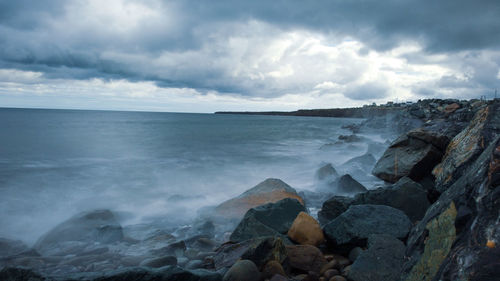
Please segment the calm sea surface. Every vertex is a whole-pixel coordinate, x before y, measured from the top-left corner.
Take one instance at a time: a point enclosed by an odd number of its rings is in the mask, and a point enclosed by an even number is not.
[[[193,217],[200,207],[216,204],[237,195],[268,177],[280,178],[297,189],[314,189],[314,173],[325,161],[338,165],[353,157],[366,153],[366,145],[331,146],[341,134],[350,134],[347,130],[341,129],[341,125],[362,121],[357,119],[232,115],[62,110],[16,109],[0,109],[0,237],[15,238],[31,242],[56,224],[80,211],[98,208],[108,208],[120,213],[128,223],[142,222],[160,217],[180,221]]]

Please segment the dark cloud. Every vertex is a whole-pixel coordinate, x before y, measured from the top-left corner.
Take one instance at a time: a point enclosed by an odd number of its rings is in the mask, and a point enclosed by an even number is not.
[[[274,83],[272,79],[239,79],[229,72],[227,66],[237,62],[227,60],[228,55],[222,46],[217,46],[243,31],[239,25],[253,20],[265,23],[272,27],[259,31],[271,37],[275,29],[288,31],[299,29],[322,33],[328,38],[350,37],[360,41],[365,45],[358,53],[366,56],[370,49],[380,51],[390,50],[405,42],[414,41],[422,45],[425,50],[406,55],[409,62],[432,63],[429,54],[454,54],[462,52],[481,52],[485,50],[498,50],[500,46],[500,3],[496,0],[421,0],[397,0],[377,1],[361,0],[283,1],[236,1],[232,0],[210,1],[177,0],[171,1],[139,1],[165,16],[161,18],[146,18],[122,31],[119,26],[128,22],[107,22],[103,18],[98,25],[94,14],[82,14],[80,18],[71,18],[69,6],[80,2],[59,0],[47,1],[16,1],[0,0],[0,68],[11,68],[40,71],[48,78],[69,78],[86,79],[96,77],[107,79],[122,78],[132,81],[146,80],[155,82],[161,87],[188,87],[203,90],[213,90],[224,93],[267,96],[284,94],[291,89]],[[485,58],[465,58],[467,63],[461,64],[444,59],[441,63],[465,70],[465,64],[472,70],[466,80],[453,77],[444,77],[436,83],[435,87],[464,87],[463,83],[482,88],[492,87],[498,80],[497,76],[500,59],[496,57],[485,65]],[[381,84],[371,83],[351,87],[346,94],[352,100],[382,98],[387,95],[387,88]],[[301,91],[309,87],[297,82],[295,86]],[[164,63],[158,66],[153,63],[160,60]]]

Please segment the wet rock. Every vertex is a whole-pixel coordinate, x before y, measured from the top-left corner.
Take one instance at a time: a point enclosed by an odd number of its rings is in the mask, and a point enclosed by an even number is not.
[[[295,189],[294,189],[284,182],[278,179],[269,178],[235,198],[229,200],[222,203],[216,207],[215,211],[218,216],[229,218],[241,218],[249,209],[268,203],[274,203],[285,198],[290,198],[298,200],[302,204],[304,203],[302,198],[297,193]]]
[[[42,281],[49,280],[44,277],[32,271],[31,269],[19,267],[4,267],[0,272],[0,280],[5,281]]]
[[[286,198],[275,203],[270,203],[250,209],[230,236],[230,240],[234,242],[239,242],[250,239],[267,236],[273,236],[277,234],[286,234],[291,226],[297,215],[302,211],[306,211],[305,207],[298,201],[294,199]]]
[[[260,281],[260,273],[256,265],[252,261],[248,260],[240,260],[235,263],[227,272],[224,276],[223,281]]]
[[[205,263],[201,260],[190,260],[185,266],[186,269],[194,269],[203,268],[204,264]]]
[[[375,157],[371,154],[370,153],[366,153],[366,154],[359,156],[353,158],[347,161],[343,164],[342,163],[341,167],[347,170],[351,170],[352,169],[357,168],[364,171],[371,171],[376,162],[376,161]]]
[[[369,235],[374,234],[388,234],[401,239],[406,237],[412,225],[411,222],[403,212],[392,207],[380,205],[351,205],[348,210],[323,227],[324,232],[326,237],[336,245],[352,244],[362,246],[364,246]]]
[[[165,256],[172,255],[178,257],[184,256],[184,252],[187,250],[186,245],[184,241],[178,241],[180,242],[173,243],[166,246],[158,249],[154,249],[150,251],[153,255],[158,256]]]
[[[140,263],[140,266],[152,267],[153,268],[158,268],[169,265],[177,265],[177,258],[173,256],[164,256],[166,257],[155,258],[151,258],[147,259]]]
[[[499,247],[493,248],[487,247],[488,241],[496,241],[500,239],[498,223],[498,211],[500,207],[500,188],[491,182],[492,175],[498,172],[497,164],[500,159],[500,139],[498,135],[488,146],[475,161],[468,165],[460,178],[456,180],[444,191],[436,202],[430,206],[424,217],[412,230],[408,238],[406,254],[408,259],[403,268],[403,280],[421,280],[422,276],[427,279],[442,280],[493,280],[498,277],[498,272],[492,268],[498,268]],[[491,257],[496,255],[496,259]]]
[[[348,279],[355,281],[373,280],[374,281],[384,281],[399,280],[404,260],[405,248],[404,244],[399,240],[391,236],[381,234],[383,235],[373,235],[368,238],[368,248],[366,251],[362,251],[351,266],[348,275]]]
[[[434,168],[432,172],[436,179],[436,187],[440,193],[447,188],[457,179],[460,177],[467,168],[482,152],[491,142],[495,138],[500,134],[500,102],[497,102],[481,109],[475,114],[474,119],[470,122],[468,126],[452,139],[447,148],[442,162]]]
[[[311,245],[291,245],[286,247],[288,254],[289,262],[292,268],[293,268],[307,272],[312,271],[318,273],[322,270],[321,269],[327,262],[322,253],[319,249]]]
[[[347,281],[347,279],[345,277],[338,275],[336,276],[335,276],[329,279],[329,281]]]
[[[329,179],[333,179],[338,177],[339,175],[331,163],[328,163],[320,168],[316,173],[316,178],[321,181]]]
[[[361,253],[363,253],[363,249],[359,247],[355,247],[349,252],[348,257],[351,262],[353,262],[358,258]]]
[[[20,254],[29,250],[28,246],[27,246],[21,241],[17,240],[13,240],[4,238],[0,238],[0,257],[3,257],[16,255]]]
[[[367,191],[367,190],[364,186],[354,179],[348,174],[341,176],[337,183],[337,190],[339,193],[346,194],[356,194],[358,193]]]
[[[269,279],[276,275],[286,276],[286,274],[282,266],[278,261],[272,260],[265,265],[262,271],[262,278],[267,279]]]
[[[326,270],[323,274],[323,275],[325,278],[325,280],[331,280],[329,279],[335,276],[340,275],[340,272],[336,269],[330,269]]]
[[[274,275],[270,280],[271,281],[287,281],[290,280],[286,277],[282,275],[278,274]]]
[[[394,185],[388,188],[381,188],[356,195],[352,203],[354,205],[364,204],[383,205],[389,206],[401,210],[409,217],[412,222],[418,221],[424,216],[427,209],[430,205],[427,196],[427,192],[423,189],[421,185],[413,181],[409,178],[403,177]]]
[[[358,136],[353,134],[354,135],[340,135],[338,138],[339,141],[346,143],[360,142],[364,140],[362,137]]]
[[[349,197],[341,196],[333,196],[323,203],[322,209],[318,212],[318,219],[321,225],[325,225],[326,224],[340,215],[347,210],[352,203],[353,199]]]
[[[397,182],[401,178],[406,176],[417,182],[431,173],[434,166],[440,162],[444,154],[444,149],[448,141],[447,137],[434,132],[418,129],[402,135],[395,140],[384,153],[384,154],[377,162],[372,172],[376,176],[386,181],[393,183]]]
[[[283,263],[288,255],[283,241],[278,237],[266,237],[268,238],[263,238],[251,240],[247,240],[239,243],[227,243],[221,246],[213,257],[215,268],[218,269],[229,267],[240,259],[246,259],[251,260],[260,268],[271,260],[276,260],[281,263]]]
[[[106,281],[119,281],[156,280],[173,280],[212,281],[218,281],[222,280],[222,276],[218,273],[200,269],[196,270],[186,270],[176,266],[166,266],[158,269],[134,268],[128,268],[109,272],[101,276],[93,278],[83,278],[83,280]],[[72,279],[81,280],[81,278],[69,278]]]
[[[44,235],[37,241],[34,247],[37,251],[43,254],[50,251],[53,252],[60,248],[62,242],[67,242],[74,241],[91,244],[97,243],[107,244],[120,241],[123,239],[123,235],[122,228],[111,211],[107,210],[94,210],[96,211],[84,212],[79,214],[60,224]]]
[[[288,236],[294,241],[300,244],[305,245],[312,245],[316,246],[320,244],[324,241],[324,237],[323,232],[318,222],[311,216],[304,212],[300,212],[294,221],[291,227],[288,232]]]

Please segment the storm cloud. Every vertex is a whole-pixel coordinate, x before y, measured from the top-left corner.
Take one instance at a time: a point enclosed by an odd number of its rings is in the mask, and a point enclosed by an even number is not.
[[[115,81],[153,85],[160,92],[164,89],[175,91],[181,89],[199,96],[215,95],[220,97],[274,101],[280,98],[326,99],[338,101],[341,95],[344,104],[380,101],[396,98],[413,99],[429,96],[466,98],[492,94],[500,79],[500,4],[494,0],[473,1],[457,0],[435,1],[394,0],[384,1],[355,0],[349,1],[199,1],[120,0],[100,1],[93,0],[71,1],[2,1],[0,5],[0,68],[5,70],[0,78],[0,94],[7,95],[19,88],[36,94],[25,80],[13,81],[9,71],[36,73],[38,84],[55,89],[65,82],[86,81],[90,83],[96,79],[108,83]]]

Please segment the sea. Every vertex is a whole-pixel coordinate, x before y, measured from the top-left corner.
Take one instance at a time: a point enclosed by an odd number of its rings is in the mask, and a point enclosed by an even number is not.
[[[103,111],[77,110],[24,109],[1,108],[0,113],[0,237],[18,239],[31,244],[41,235],[78,212],[96,209],[110,209],[118,214],[123,224],[135,224],[161,219],[176,223],[185,223],[197,216],[204,207],[213,206],[238,195],[267,178],[279,178],[299,191],[314,191],[318,188],[315,173],[321,166],[330,163],[337,168],[350,159],[367,153],[370,143],[384,144],[388,141],[381,135],[359,135],[368,141],[349,143],[339,142],[339,136],[353,134],[342,126],[362,122],[362,119],[279,116]],[[368,187],[374,185],[371,180],[359,180]],[[374,154],[384,152],[378,149]]]

